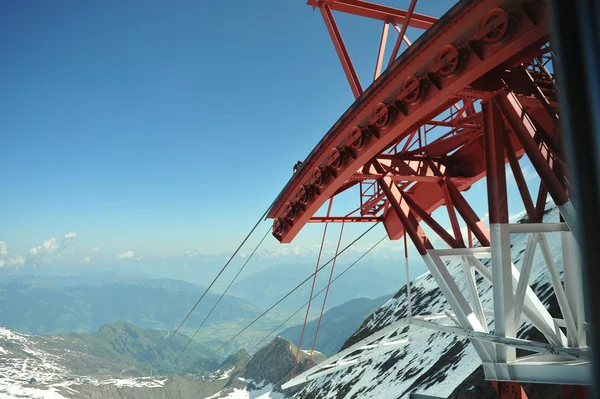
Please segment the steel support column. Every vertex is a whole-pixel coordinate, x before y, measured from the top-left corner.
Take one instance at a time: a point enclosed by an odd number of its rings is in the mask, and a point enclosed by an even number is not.
[[[453,310],[461,326],[466,329],[483,332],[484,328],[464,297],[459,288],[444,264],[437,256],[433,256],[429,254],[425,245],[419,238],[416,231],[404,213],[399,203],[384,179],[380,179],[379,183],[382,190],[385,194],[392,208],[399,218],[406,232],[421,255],[425,263],[435,280],[443,294]],[[489,345],[475,339],[471,341],[480,358],[485,362],[492,362],[493,358],[491,354]]]

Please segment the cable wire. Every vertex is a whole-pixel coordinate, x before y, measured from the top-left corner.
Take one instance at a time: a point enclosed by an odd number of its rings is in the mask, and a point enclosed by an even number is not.
[[[382,242],[387,238],[387,233],[377,242],[356,260],[348,266],[338,275],[333,279],[331,281],[327,286],[323,288],[313,296],[313,299],[317,297],[321,294],[328,289],[328,287],[340,278],[365,257],[369,253],[374,249]],[[247,351],[250,353],[258,347],[274,333],[281,328],[303,309],[308,305],[308,300],[285,320],[276,327],[258,342],[254,345]],[[250,359],[245,360],[246,364]]]
[[[279,304],[282,302],[309,280],[317,273],[324,268],[336,258],[334,257],[310,275],[284,296],[260,315],[247,325],[240,331],[229,340],[214,351],[209,357],[212,356],[218,352],[240,335],[264,316]],[[379,222],[377,222],[364,232],[358,237],[349,244],[341,251],[340,251],[336,257],[340,255],[346,251],[350,247],[363,237],[379,224]]]
[[[227,261],[223,267],[204,292],[175,330],[169,337],[163,346],[159,350],[153,360],[152,362],[153,364],[162,352],[168,345],[175,334],[179,331],[182,326],[199,304],[212,287],[216,281],[218,279],[246,242],[266,216],[270,210],[271,206],[269,206],[262,216],[258,220],[254,226],[248,234],[237,248],[233,254]]]
[[[339,250],[343,234],[345,223],[344,225],[344,221],[341,226],[340,233],[336,249],[336,257],[332,265],[328,282],[320,314],[313,341],[309,358],[309,364],[312,359],[314,350],[316,343],[321,323],[322,318],[326,304],[327,298],[328,298],[329,288],[331,284],[332,279],[335,268],[337,258],[337,254]]]
[[[309,314],[315,285],[317,278],[317,272],[320,261],[325,240],[328,226],[329,222],[326,222],[324,228],[322,239],[318,255],[313,279],[307,308],[304,320],[303,327],[301,332],[297,349],[291,373],[291,378],[293,378],[296,365],[298,359],[303,338],[305,329]],[[333,199],[332,197],[329,202],[327,213],[327,217],[329,217],[332,205]],[[335,259],[337,259],[337,250],[336,252],[333,263],[335,266]]]
[[[328,287],[340,278],[377,246],[387,238],[387,235],[386,235],[376,243],[355,261],[347,267],[338,275],[333,279],[331,281],[327,286],[323,288],[313,296],[313,299],[317,297],[325,291],[326,291]],[[271,335],[278,330],[283,326],[297,314],[308,305],[308,300],[290,316],[276,327],[266,336],[260,341],[250,349],[250,351],[254,349],[267,339]]]
[[[174,361],[175,364],[181,356],[195,337],[201,328],[205,323],[220,302],[237,279],[248,263],[252,258],[263,242],[271,230],[270,225],[265,234],[249,256],[227,287],[221,295],[210,311],[206,316],[202,322],[188,341],[177,357]]]

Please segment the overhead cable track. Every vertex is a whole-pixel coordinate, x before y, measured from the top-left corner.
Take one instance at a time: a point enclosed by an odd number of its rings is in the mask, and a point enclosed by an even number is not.
[[[338,255],[333,257],[327,262],[320,267],[313,273],[306,278],[279,300],[251,322],[229,340],[214,351],[209,357],[214,355],[234,340],[245,331],[268,313],[292,294],[324,268],[331,263],[335,259],[358,241],[378,225],[380,223],[375,223],[338,253]]]
[[[334,283],[346,273],[387,238],[386,234],[352,263],[344,269],[341,273],[331,280],[329,284],[314,295],[313,299],[317,297],[327,290]],[[248,354],[257,348],[272,335],[287,323],[310,303],[307,301],[295,311],[285,320],[272,330],[265,336],[248,350]],[[237,367],[241,363],[245,364],[249,362],[250,358],[245,360],[240,360],[233,366]],[[371,230],[369,228],[359,239]],[[312,275],[304,281],[304,283],[312,277]],[[333,260],[332,258],[325,266]],[[357,240],[349,245],[353,245]],[[276,306],[275,304],[271,309]],[[215,352],[210,356],[214,355]]]

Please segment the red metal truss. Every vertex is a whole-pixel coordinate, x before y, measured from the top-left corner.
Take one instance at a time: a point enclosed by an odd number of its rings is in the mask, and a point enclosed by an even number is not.
[[[564,189],[548,160],[558,159],[558,128],[548,106],[556,101],[554,93],[546,90],[545,99],[535,95],[524,78],[523,69],[540,71],[529,67],[548,52],[548,24],[544,3],[516,0],[487,0],[476,2],[461,1],[443,17],[443,23],[436,24],[428,30],[356,100],[309,155],[277,198],[268,214],[274,221],[274,235],[282,242],[290,242],[306,223],[326,221],[313,217],[326,200],[360,183],[360,203],[355,214],[342,215],[329,221],[344,221],[346,217],[356,217],[355,221],[382,220],[391,239],[399,239],[405,231],[395,212],[389,212],[390,205],[378,183],[384,179],[392,181],[428,214],[442,205],[447,205],[456,241],[462,244],[464,239],[456,225],[455,209],[462,216],[480,241],[485,238],[472,217],[465,217],[463,204],[454,200],[453,191],[461,192],[486,175],[486,163],[483,155],[483,127],[486,120],[474,102],[493,102],[500,109],[506,128],[504,146],[511,150],[511,157],[501,157],[502,164],[511,161],[512,166],[526,151],[537,171],[548,177],[549,191],[559,204],[565,200]],[[308,3],[322,8],[355,7],[360,2],[333,1]],[[507,29],[486,22],[498,15]],[[527,125],[517,117],[517,111],[528,114]],[[375,163],[381,165],[382,171],[375,170]],[[551,78],[536,78],[541,82]],[[423,217],[415,214],[417,221]],[[411,20],[419,15],[413,13]]]

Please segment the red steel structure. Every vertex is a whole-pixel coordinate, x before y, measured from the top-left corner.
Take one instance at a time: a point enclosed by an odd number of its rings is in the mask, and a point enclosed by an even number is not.
[[[289,243],[307,223],[340,222],[382,222],[390,239],[395,240],[407,235],[427,264],[451,306],[462,330],[488,334],[483,312],[473,298],[471,306],[462,297],[438,260],[441,252],[435,250],[420,225],[424,223],[457,254],[473,256],[471,233],[490,254],[493,266],[489,280],[493,279],[495,336],[505,339],[499,344],[471,339],[485,366],[488,379],[500,381],[496,386],[501,397],[524,397],[518,382],[538,378],[518,365],[513,345],[521,312],[543,333],[549,343],[578,359],[585,358],[585,318],[577,288],[581,289],[579,272],[565,266],[564,289],[557,273],[550,269],[566,332],[552,324],[551,318],[512,265],[507,240],[516,229],[509,226],[505,166],[509,164],[529,219],[532,251],[538,243],[544,251],[545,232],[557,231],[569,234],[576,222],[575,211],[569,198],[569,185],[560,134],[558,94],[554,73],[556,59],[550,42],[547,4],[543,1],[503,0],[460,1],[440,19],[416,13],[414,0],[405,11],[360,0],[309,0],[307,4],[320,11],[356,100],[325,135],[295,172],[270,209],[268,217],[274,219],[273,234],[281,243]],[[333,11],[349,13],[382,21],[383,26],[373,81],[364,91],[334,18]],[[355,210],[342,215],[314,216],[325,202],[358,185],[359,193]],[[473,210],[463,193],[483,177],[487,177],[489,230]],[[541,179],[537,198],[532,198],[519,162],[525,154]],[[549,226],[541,222],[548,194],[559,208],[562,218],[561,226]],[[588,363],[568,368],[581,376],[563,380],[551,373],[546,382],[585,386]],[[398,32],[387,69],[383,70],[386,44],[391,26]],[[452,232],[448,232],[431,214],[440,207],[446,207]],[[425,30],[414,44],[405,36],[408,26]],[[459,215],[469,230],[466,238],[461,231]],[[397,58],[402,42],[409,47]],[[472,312],[480,316],[477,322],[469,317]],[[564,245],[570,248],[569,237],[565,236]],[[476,258],[468,261],[476,269]]]

